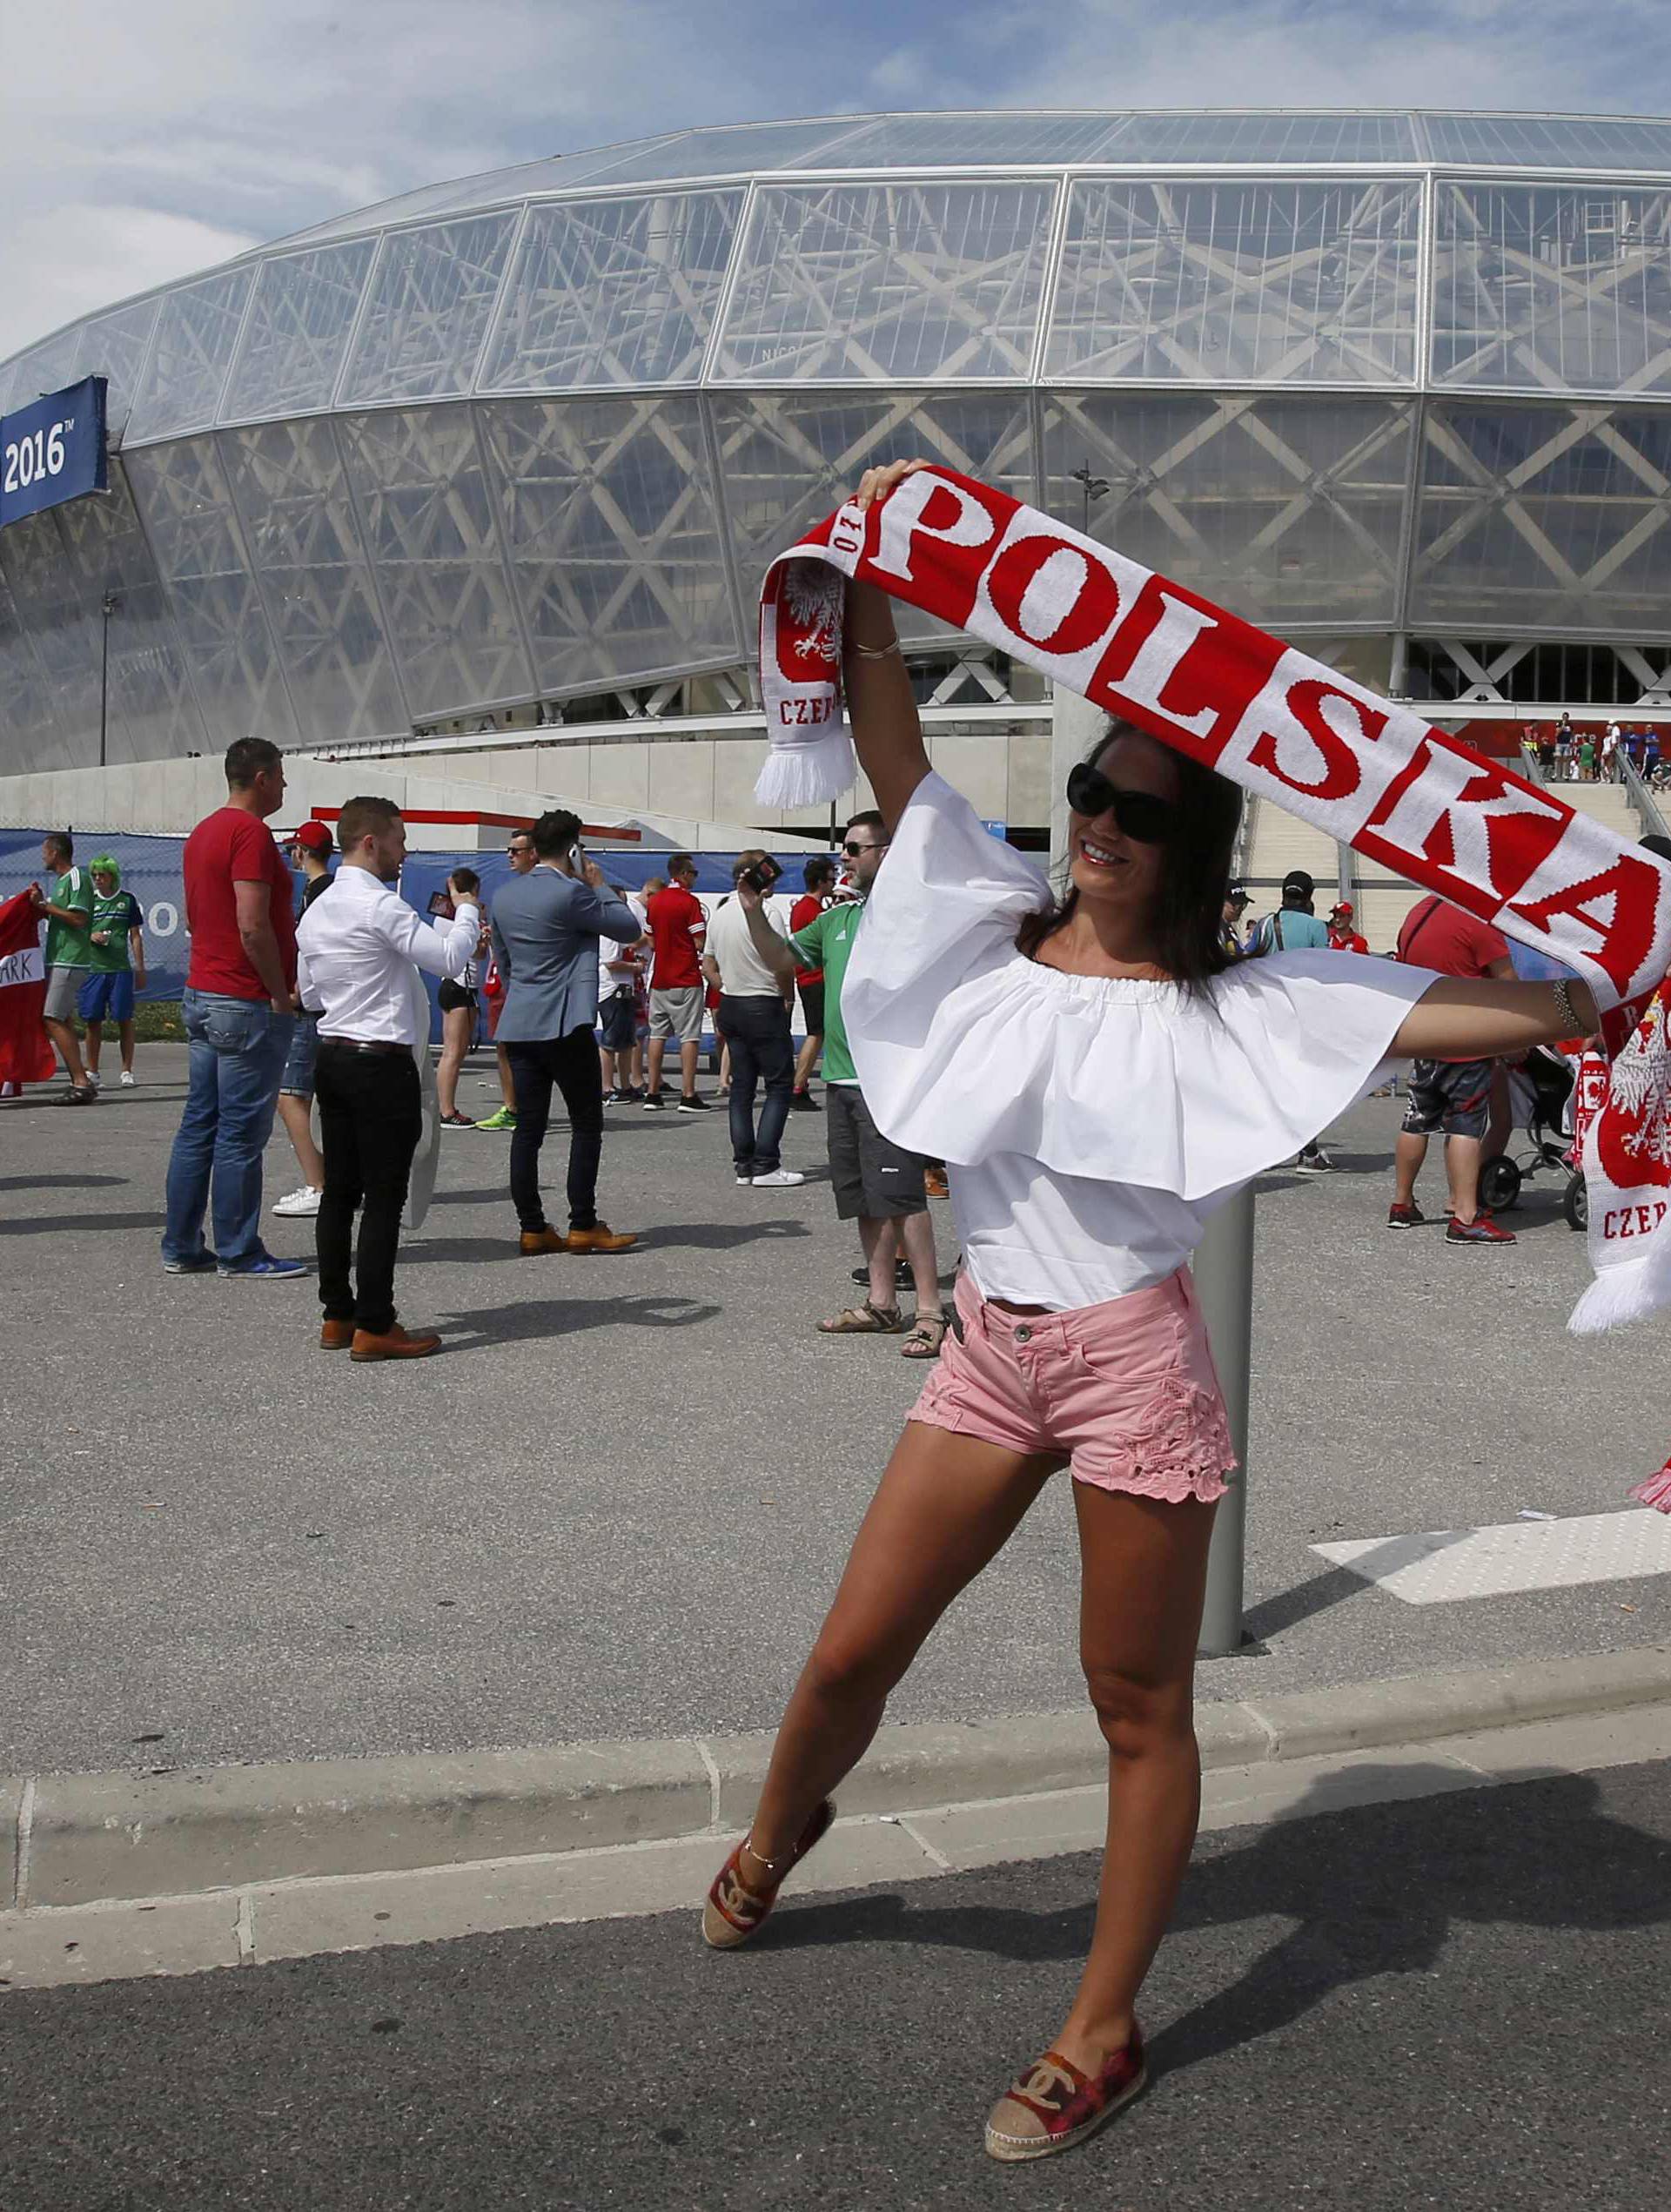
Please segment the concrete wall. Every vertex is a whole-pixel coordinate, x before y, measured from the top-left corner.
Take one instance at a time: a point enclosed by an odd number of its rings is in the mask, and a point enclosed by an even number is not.
[[[413,757],[413,766],[445,758],[447,772],[496,783],[559,790],[574,799],[640,811],[644,809],[816,835],[828,828],[827,810],[776,810],[756,806],[752,790],[768,748],[763,736],[602,744],[554,744]],[[1046,730],[933,735],[927,740],[933,765],[970,800],[981,817],[1042,830],[1049,820],[1050,738]],[[862,778],[837,804],[838,816],[873,804],[873,795]]]
[[[404,807],[482,814],[536,813],[547,805],[657,817],[675,844],[728,850],[758,832],[794,832],[822,838],[829,830],[829,810],[784,812],[756,806],[752,790],[767,749],[763,737],[600,745],[547,745],[341,761],[288,756],[285,824],[366,792],[386,796]],[[180,834],[225,799],[219,759],[207,757],[37,772],[0,779],[0,825]],[[1049,819],[1050,737],[1045,732],[936,735],[929,740],[930,759],[983,818],[1041,829]],[[408,836],[413,848],[455,849],[463,840],[457,828],[413,824]],[[875,802],[863,778],[836,803],[837,820]]]

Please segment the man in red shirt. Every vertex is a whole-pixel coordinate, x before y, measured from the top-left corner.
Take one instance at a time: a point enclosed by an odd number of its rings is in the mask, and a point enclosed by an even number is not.
[[[262,1155],[271,1131],[294,1020],[296,957],[293,884],[265,821],[283,805],[285,772],[278,747],[261,738],[235,740],[225,756],[228,802],[200,822],[186,841],[182,861],[190,959],[182,1009],[190,1045],[188,1097],[169,1161],[162,1253],[164,1272],[282,1279],[302,1275],[302,1264],[269,1255],[261,1242]],[[203,1228],[212,1190],[213,1251],[205,1243]]]
[[[680,1112],[708,1111],[708,1101],[696,1092],[696,1083],[706,998],[701,960],[706,930],[705,911],[693,893],[698,871],[692,855],[677,852],[669,857],[668,886],[648,899],[644,915],[654,947],[649,996],[649,1036],[647,1110],[662,1110],[661,1073],[667,1040],[678,1039],[681,1083]]]
[[[1389,1227],[1419,1226],[1425,1219],[1414,1200],[1414,1187],[1432,1133],[1444,1128],[1450,1207],[1446,1240],[1452,1243],[1507,1245],[1517,1240],[1478,1207],[1479,1175],[1491,1117],[1495,1062],[1489,1060],[1441,1061],[1415,1059],[1411,1067],[1409,1104],[1397,1142],[1395,1196],[1388,1214]],[[1412,909],[1399,935],[1398,959],[1452,977],[1509,978],[1513,972],[1503,934],[1437,896],[1429,896]]]
[[[805,1025],[805,1040],[795,1065],[791,1106],[798,1111],[820,1110],[808,1086],[822,1048],[824,1026],[824,972],[822,967],[797,968],[795,972]],[[789,938],[815,920],[829,905],[837,877],[835,860],[821,857],[807,861],[803,870],[804,894],[792,904],[789,919]]]
[[[1329,949],[1367,955],[1369,949],[1366,939],[1355,930],[1354,909],[1352,904],[1343,901],[1332,907],[1328,927]]]

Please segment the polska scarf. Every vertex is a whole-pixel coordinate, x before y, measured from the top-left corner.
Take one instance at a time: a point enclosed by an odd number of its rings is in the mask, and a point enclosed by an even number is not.
[[[1580,972],[1608,1009],[1654,992],[1671,967],[1671,866],[1389,701],[1206,601],[996,489],[934,467],[907,477],[865,513],[848,503],[771,564],[761,604],[762,682],[772,748],[755,788],[762,804],[789,808],[827,803],[852,785],[856,770],[841,698],[843,575],[868,582],[970,632],[1388,867]]]
[[[1671,1301],[1671,1234],[1664,1186],[1671,1183],[1671,1090],[1666,1079],[1665,978],[1671,965],[1671,866],[1388,700],[1204,599],[992,487],[936,467],[907,476],[866,512],[848,502],[772,562],[761,599],[761,682],[772,746],[755,789],[762,804],[789,808],[829,803],[852,785],[856,770],[842,696],[843,577],[869,582],[1049,675],[1053,680],[1583,976],[1607,1015],[1603,1032],[1618,1060],[1607,1108],[1617,1139],[1597,1139],[1597,1160],[1618,1177],[1614,1217],[1626,1206],[1656,1207],[1649,1228],[1631,1230],[1627,1279],[1612,1249],[1601,1259],[1610,1203],[1600,1184],[1592,1200],[1592,1247],[1600,1275],[1574,1315],[1575,1328],[1605,1327]]]

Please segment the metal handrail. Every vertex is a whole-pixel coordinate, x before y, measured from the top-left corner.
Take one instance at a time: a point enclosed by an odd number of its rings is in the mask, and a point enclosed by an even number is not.
[[[1644,833],[1665,837],[1671,834],[1656,800],[1634,763],[1621,748],[1615,754],[1615,768]]]

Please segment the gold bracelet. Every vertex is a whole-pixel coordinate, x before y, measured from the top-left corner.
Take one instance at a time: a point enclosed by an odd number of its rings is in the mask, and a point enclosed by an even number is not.
[[[901,649],[897,638],[882,647],[869,647],[850,638],[848,642],[848,649],[861,658],[878,661],[899,655]]]

